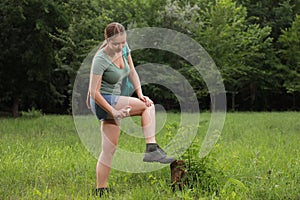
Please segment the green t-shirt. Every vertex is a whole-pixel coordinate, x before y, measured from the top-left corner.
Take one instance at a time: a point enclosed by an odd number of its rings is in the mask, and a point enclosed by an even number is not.
[[[125,62],[124,68],[121,69],[116,66],[110,59],[104,50],[104,48],[99,50],[95,55],[93,60],[92,67],[92,73],[98,75],[102,75],[102,80],[101,84],[100,93],[107,94],[121,95],[121,86],[123,78],[127,76],[129,74],[130,70],[129,65],[127,61],[128,60],[124,58],[126,51],[129,55],[130,50],[126,43],[124,47],[122,52],[123,56],[124,64]]]

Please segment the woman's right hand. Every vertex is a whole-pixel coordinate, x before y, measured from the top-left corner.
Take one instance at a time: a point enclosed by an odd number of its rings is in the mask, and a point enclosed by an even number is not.
[[[127,106],[119,110],[115,110],[115,108],[112,112],[113,119],[114,118],[118,120],[122,119],[126,117],[129,117],[130,116],[130,112],[131,108],[130,106]]]

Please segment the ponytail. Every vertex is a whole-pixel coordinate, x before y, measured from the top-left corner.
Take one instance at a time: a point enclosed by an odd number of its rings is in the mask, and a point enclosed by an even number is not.
[[[107,46],[107,41],[105,39],[104,41],[99,48],[99,50],[102,49]]]

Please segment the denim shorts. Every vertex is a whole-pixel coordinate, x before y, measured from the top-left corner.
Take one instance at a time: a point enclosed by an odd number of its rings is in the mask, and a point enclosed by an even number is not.
[[[108,112],[107,112],[103,109],[96,103],[94,99],[90,98],[90,102],[91,110],[95,116],[96,116],[98,120],[102,121],[108,119],[113,119]],[[102,95],[107,102],[113,107],[117,104],[119,96],[108,94],[102,94]]]

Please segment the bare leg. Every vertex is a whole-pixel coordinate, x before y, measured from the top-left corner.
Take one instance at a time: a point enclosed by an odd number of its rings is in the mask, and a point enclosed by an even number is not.
[[[119,123],[113,120],[106,120],[101,123],[102,143],[102,150],[96,166],[97,188],[106,188],[111,167],[110,168],[115,150],[116,150],[120,133],[120,127]],[[118,110],[127,106],[131,106],[130,116],[136,115],[141,116],[141,120],[143,131],[145,137],[146,143],[156,143],[155,136],[155,106],[146,107],[145,103],[136,98],[126,97],[121,96],[116,106],[114,107]]]
[[[176,160],[173,158],[167,157],[166,151],[165,153],[163,149],[162,150],[156,142],[155,135],[155,119],[155,109],[154,105],[148,106],[142,101],[136,98],[128,97],[121,96],[116,106],[116,109],[121,109],[127,107],[125,106],[130,106],[131,110],[129,114],[132,116],[137,115],[141,116],[142,127],[146,143],[146,150],[143,161],[146,162],[159,162],[165,164],[169,164]]]
[[[146,143],[156,143],[155,134],[156,119],[155,118],[155,108],[153,104],[151,107],[147,107],[142,114],[141,120],[142,124],[142,129],[145,137]]]
[[[113,121],[114,120],[110,120],[108,121],[104,121],[101,123],[102,143],[102,151],[98,160],[96,168],[97,186],[97,188],[106,188],[110,171],[110,167],[112,162],[113,156],[114,153],[117,147],[119,135],[120,135],[120,126]]]
[[[146,143],[156,143],[155,134],[155,125],[156,127],[155,121],[156,123],[155,114],[155,106],[153,105],[149,107],[146,106],[145,103],[138,99],[137,98],[120,96],[119,100],[116,106],[116,109],[121,109],[127,106],[131,106],[130,116],[141,116],[142,129],[144,134]]]

